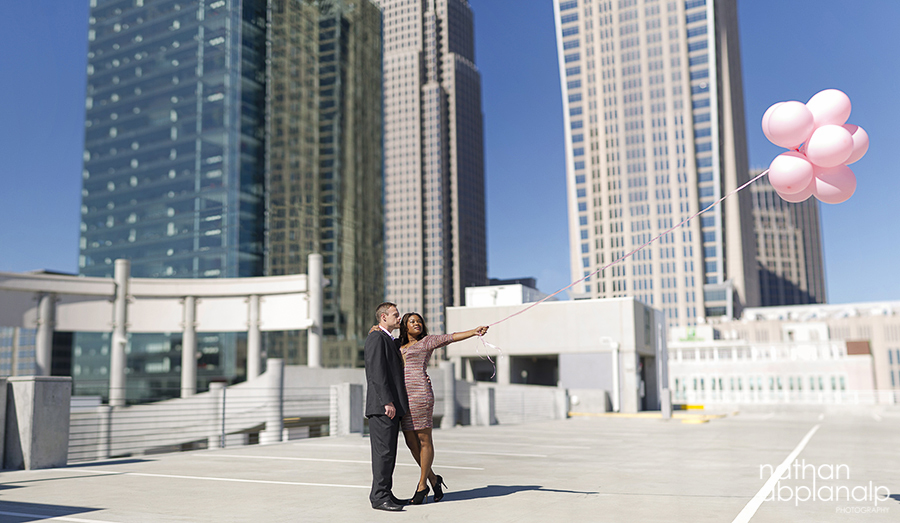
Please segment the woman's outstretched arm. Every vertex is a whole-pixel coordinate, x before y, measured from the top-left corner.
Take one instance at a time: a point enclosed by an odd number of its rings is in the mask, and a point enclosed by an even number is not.
[[[482,336],[488,331],[488,326],[480,326],[474,329],[462,332],[457,332],[452,334],[452,342],[461,341],[470,338],[477,335]]]

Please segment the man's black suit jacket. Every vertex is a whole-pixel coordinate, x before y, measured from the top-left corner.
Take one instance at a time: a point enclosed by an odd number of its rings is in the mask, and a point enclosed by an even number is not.
[[[367,383],[367,394],[365,410],[365,416],[385,415],[384,406],[392,402],[396,410],[395,420],[399,420],[409,409],[404,380],[404,372],[401,356],[392,337],[385,333],[382,329],[369,333],[365,342],[364,352]]]

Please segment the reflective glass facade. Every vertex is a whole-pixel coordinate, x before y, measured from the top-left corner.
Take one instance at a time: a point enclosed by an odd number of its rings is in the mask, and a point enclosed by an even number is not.
[[[263,274],[263,205],[266,13],[264,0],[172,1],[155,2],[96,0],[91,8],[83,192],[80,274],[111,277],[115,258],[130,258],[134,277],[233,277]]]
[[[262,276],[264,269],[264,184],[267,2],[263,0],[91,0],[79,273],[86,276],[112,277],[115,258],[130,259],[133,277],[209,278]],[[181,354],[180,335],[130,334],[127,350],[128,402],[141,401],[179,394]],[[81,333],[74,340],[72,368],[76,394],[107,394],[110,333]],[[234,380],[244,372],[239,356],[243,335],[224,333],[198,336],[199,386],[202,391],[211,379]]]
[[[267,275],[305,273],[308,253],[322,253],[324,275],[330,282],[324,292],[322,365],[329,366],[361,366],[364,341],[373,320],[374,310],[384,297],[384,263],[382,187],[382,112],[381,13],[371,2],[277,0],[273,4],[269,115]],[[267,335],[267,354],[295,364],[306,364],[305,332]]]

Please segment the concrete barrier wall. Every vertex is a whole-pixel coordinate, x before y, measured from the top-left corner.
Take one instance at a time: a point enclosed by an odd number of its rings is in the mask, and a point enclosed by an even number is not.
[[[70,377],[28,376],[9,378],[6,389],[6,407],[3,461],[5,469],[36,469],[66,466],[69,438],[70,408],[72,383]]]

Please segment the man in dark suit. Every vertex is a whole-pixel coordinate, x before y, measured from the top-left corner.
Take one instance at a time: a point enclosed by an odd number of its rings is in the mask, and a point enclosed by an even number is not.
[[[392,477],[396,460],[400,419],[409,410],[405,385],[402,359],[391,333],[400,326],[400,315],[395,303],[384,302],[376,310],[376,318],[379,328],[368,334],[364,347],[367,390],[365,414],[369,422],[373,478],[370,501],[374,509],[392,511],[401,511],[403,503],[392,494]]]

